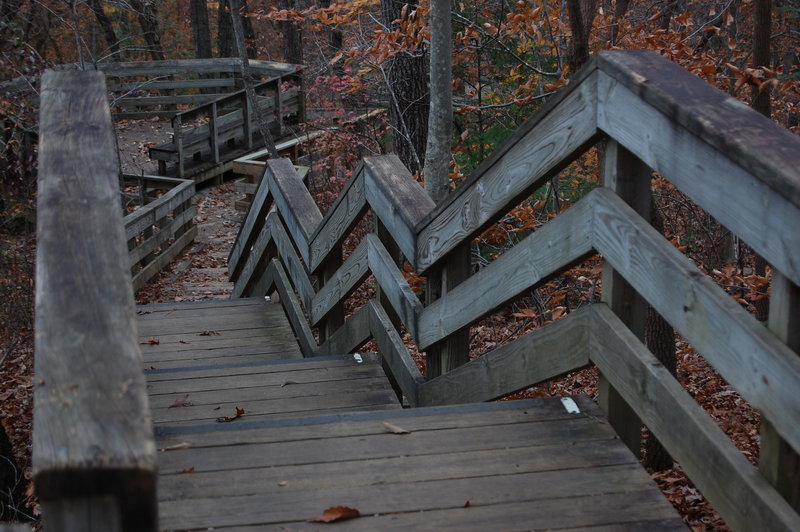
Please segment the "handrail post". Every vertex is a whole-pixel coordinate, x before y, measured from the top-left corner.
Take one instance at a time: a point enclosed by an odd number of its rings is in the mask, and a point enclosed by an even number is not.
[[[787,501],[800,514],[800,457],[787,442],[782,439],[768,419],[762,416],[761,425],[761,444],[759,456],[759,470]],[[768,328],[783,342],[798,355],[800,355],[800,287],[773,268]]]
[[[173,118],[173,142],[175,146],[177,157],[177,178],[184,178],[184,158],[183,149],[182,126],[182,118],[180,113]]]
[[[445,296],[448,292],[470,276],[470,242],[468,240],[452,250],[442,261],[443,266],[429,274],[426,285],[426,306]],[[449,336],[426,350],[426,379],[430,380],[469,362],[469,327],[465,327]]]
[[[34,393],[33,461],[34,485],[41,502],[46,530],[113,530],[111,521],[117,520],[125,532],[157,530],[156,455],[146,387],[137,337],[133,295],[122,215],[119,208],[118,163],[103,74],[97,71],[47,71],[42,79],[40,126],[42,139],[39,162],[37,234],[36,325],[36,385]],[[84,522],[74,523],[76,514],[83,516]]]
[[[209,125],[209,131],[210,147],[212,155],[212,159],[215,164],[219,164],[219,149],[218,128],[217,123],[218,115],[217,102],[215,101],[211,103],[211,113]]]
[[[253,145],[252,118],[253,110],[250,109],[250,103],[247,96],[246,91],[243,91],[240,97],[242,104],[244,139],[245,144],[248,150],[252,149]],[[257,101],[252,103],[257,106]]]
[[[603,176],[604,186],[613,190],[641,216],[649,222],[651,209],[650,170],[644,163],[613,140],[609,139],[605,146]],[[605,263],[602,273],[602,299],[639,339],[644,340],[646,324],[647,303],[621,275]],[[611,385],[605,376],[600,374],[598,386],[598,399],[611,424],[632,452],[638,457],[640,453],[641,423],[634,411]]]

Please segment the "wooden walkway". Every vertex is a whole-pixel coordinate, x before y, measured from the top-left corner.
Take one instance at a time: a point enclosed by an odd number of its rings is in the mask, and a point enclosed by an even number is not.
[[[670,530],[684,529],[681,520],[587,397],[576,397],[573,404],[557,398],[402,410],[377,360],[371,355],[347,355],[302,359],[281,307],[258,298],[139,306],[139,332],[146,369],[158,454],[161,529],[170,530],[221,528],[228,530],[319,530],[323,524],[307,522],[331,506],[347,506],[359,510],[363,517],[335,524],[335,528],[351,530],[504,530],[515,529]],[[236,414],[237,407],[245,413],[234,421],[217,421]],[[408,434],[393,434],[391,426],[407,430]]]

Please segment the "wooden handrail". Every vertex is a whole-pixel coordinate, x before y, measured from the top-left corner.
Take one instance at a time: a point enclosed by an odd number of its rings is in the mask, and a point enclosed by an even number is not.
[[[796,460],[800,446],[800,340],[788,331],[800,329],[800,317],[786,309],[797,308],[800,279],[800,140],[753,111],[652,52],[601,52],[561,91],[481,164],[462,186],[435,207],[395,156],[365,158],[325,217],[321,217],[308,192],[288,161],[270,161],[229,259],[235,295],[262,295],[277,289],[306,357],[357,350],[370,339],[376,339],[385,364],[410,405],[490,400],[594,362],[624,408],[608,400],[609,418],[621,432],[632,427],[638,435],[639,418],[650,427],[733,528],[798,529],[800,521],[792,494],[784,490],[787,460]],[[641,217],[650,200],[649,181],[652,169],[660,173],[749,244],[774,266],[773,315],[768,329],[760,325]],[[521,296],[590,255],[600,252],[605,257],[609,292],[603,302],[572,314],[434,379],[423,379],[399,337],[398,324],[402,324],[421,350],[439,345],[501,306]],[[427,274],[600,140],[606,141],[606,187],[594,191],[426,307],[415,296],[387,248],[397,246],[418,274]],[[624,293],[635,299],[637,307],[649,303],[715,367],[764,416],[766,431],[762,472],[750,465],[702,410],[648,352],[620,301]],[[384,297],[366,304],[339,328],[317,340],[310,327],[325,328],[326,318],[371,274]],[[342,264],[341,242],[370,209],[386,230],[388,241],[370,233]],[[679,436],[689,431],[692,443]]]
[[[102,73],[94,72],[48,72],[43,76],[39,168],[37,249],[35,370],[33,449],[34,486],[41,502],[44,524],[48,530],[106,529],[145,530],[157,530],[155,449],[136,327],[125,235],[119,205],[118,174],[114,136]],[[86,517],[86,522],[67,522]]]

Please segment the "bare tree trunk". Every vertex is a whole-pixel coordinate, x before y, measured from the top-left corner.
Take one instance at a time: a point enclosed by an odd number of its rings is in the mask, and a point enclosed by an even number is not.
[[[235,48],[231,12],[229,0],[220,0],[218,10],[218,24],[217,39],[218,53],[219,57],[232,57],[236,55],[234,50]]]
[[[339,52],[342,48],[343,44],[343,34],[341,30],[333,28],[335,29],[329,29],[328,34],[329,46],[334,54]],[[320,7],[325,8],[330,7],[331,0],[318,0],[317,3]]]
[[[770,68],[771,12],[771,0],[756,0],[753,36],[753,64],[755,68],[763,67]],[[752,90],[752,107],[757,111],[767,117],[771,117],[770,90],[768,85],[762,90],[755,85]],[[754,302],[756,313],[756,319],[763,322],[768,320],[769,314],[769,300],[766,296]],[[765,276],[767,263],[765,259],[756,253],[754,264],[754,273],[759,276]]]
[[[278,153],[273,138],[270,132],[266,121],[259,107],[252,80],[244,37],[244,31],[242,26],[241,17],[238,16],[240,8],[239,0],[228,0],[230,5],[232,26],[235,44],[237,49],[238,56],[241,60],[241,72],[248,102],[248,106],[254,116],[256,124],[263,139],[265,146],[269,152],[271,158],[278,158]]]
[[[450,145],[451,141],[453,116],[452,107],[452,30],[450,0],[431,0],[430,9],[431,52],[430,63],[430,103],[427,142],[424,167],[425,173],[425,188],[431,198],[438,204],[449,192],[449,166],[451,155]]]
[[[610,30],[609,41],[611,45],[616,45],[619,35],[619,24],[626,14],[631,0],[617,0],[613,16],[613,21]]]
[[[192,24],[195,48],[195,56],[198,58],[212,58],[212,52],[207,4],[205,0],[191,0],[190,7],[191,24]]]
[[[595,12],[595,8],[596,0],[567,0],[567,8],[572,36],[572,43],[569,62],[569,69],[572,76],[589,60],[589,37]]]
[[[386,69],[386,79],[390,100],[390,109],[391,121],[395,134],[395,151],[400,159],[412,173],[421,172],[425,155],[429,96],[426,85],[427,78],[425,70],[423,50],[398,53],[389,63]],[[405,11],[412,12],[417,6],[416,1],[394,0],[381,0],[383,23],[387,28],[392,28],[394,21],[401,17],[404,6],[408,6]]]
[[[161,43],[157,15],[157,6],[156,2],[145,0],[131,0],[131,5],[137,13],[138,18],[150,55],[153,60],[165,60],[165,55]]]
[[[89,0],[89,5],[93,12],[103,32],[105,40],[111,53],[110,55],[113,61],[122,61],[121,50],[119,46],[119,41],[110,19],[105,12],[101,3],[99,0]]]
[[[283,21],[279,23],[284,39],[284,60],[288,63],[299,64],[303,64],[304,60],[303,53],[302,36],[302,32],[295,23],[288,21]],[[297,0],[279,0],[278,5],[280,9],[285,9],[289,10],[296,9]]]

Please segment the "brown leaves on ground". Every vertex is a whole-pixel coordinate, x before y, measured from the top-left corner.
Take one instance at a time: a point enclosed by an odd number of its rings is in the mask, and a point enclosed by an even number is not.
[[[211,330],[206,330],[198,334],[201,336],[217,336],[221,334],[217,331]]]
[[[345,506],[337,506],[326,509],[321,515],[309,520],[309,522],[315,522],[328,523],[350,519],[360,517],[361,515],[357,509]]]
[[[168,408],[172,408],[185,407],[191,406],[194,404],[188,400],[190,394],[186,394],[180,398],[175,400]]]
[[[160,344],[160,340],[156,339],[156,338],[151,336],[148,340],[138,342],[142,345],[158,345]]]
[[[231,422],[241,417],[246,413],[245,409],[237,407],[235,407],[235,412],[236,413],[228,416],[220,417],[215,420],[218,422]]]
[[[381,425],[389,432],[393,434],[403,435],[404,434],[410,434],[411,432],[407,430],[392,424],[388,422],[382,422]]]

